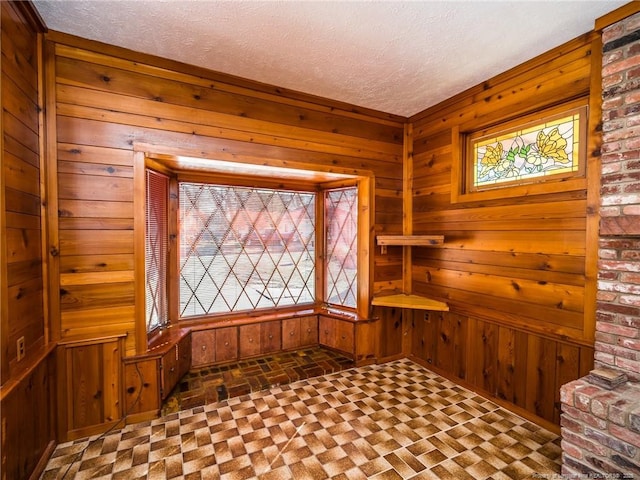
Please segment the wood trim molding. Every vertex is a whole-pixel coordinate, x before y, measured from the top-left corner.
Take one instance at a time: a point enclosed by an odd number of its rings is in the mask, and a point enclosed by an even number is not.
[[[361,177],[358,183],[358,225],[357,232],[358,251],[357,258],[358,266],[357,274],[358,278],[357,299],[357,312],[359,316],[366,317],[369,311],[373,281],[373,238],[374,212],[375,214],[374,201],[375,196],[374,187],[374,182],[371,177]]]
[[[49,306],[50,302],[51,291],[48,287],[49,271],[48,240],[49,236],[48,225],[49,198],[47,181],[48,177],[47,173],[48,169],[47,161],[48,157],[48,148],[46,131],[47,129],[47,123],[45,119],[46,92],[46,82],[44,68],[45,58],[44,43],[44,36],[39,32],[37,44],[38,66],[38,110],[39,150],[40,194],[41,248],[43,289],[42,291],[43,299],[44,343],[46,344],[50,341],[51,335],[51,319]]]
[[[412,235],[413,231],[413,178],[414,174],[413,165],[413,124],[406,123],[404,130],[403,165],[403,208],[402,231],[404,236]],[[407,245],[403,249],[402,275],[403,281],[403,293],[410,294],[412,290],[412,274],[411,267],[412,263],[411,258],[412,251],[411,246]]]
[[[47,275],[44,280],[48,283],[50,293],[46,296],[48,303],[48,315],[44,315],[48,320],[45,335],[47,341],[58,341],[61,337],[61,318],[60,295],[50,292],[59,292],[60,286],[59,227],[58,172],[57,135],[56,106],[56,71],[55,48],[54,44],[50,42],[45,42],[43,55],[44,75],[44,127],[43,134],[45,138],[42,144],[44,149],[41,153],[45,168],[41,174],[45,178],[43,199],[46,204],[46,215],[44,219],[46,230],[43,234],[43,261],[46,265]]]
[[[134,313],[135,321],[135,339],[136,353],[141,354],[147,351],[147,337],[145,313],[145,228],[146,223],[145,206],[146,202],[145,185],[145,153],[137,150],[134,154],[133,168],[134,172],[134,196],[133,200],[134,206],[134,271],[135,285],[134,289],[135,307]]]
[[[15,6],[20,12],[29,25],[37,32],[42,33],[49,31],[43,19],[33,4],[29,1],[15,1],[12,2]]]
[[[595,31],[602,32],[606,28],[636,13],[640,12],[640,2],[636,1],[633,1],[624,5],[609,13],[602,16],[595,20]]]
[[[585,283],[584,306],[583,339],[593,342],[595,338],[596,312],[598,286],[597,281],[598,274],[599,246],[601,167],[601,158],[600,153],[602,142],[602,44],[602,37],[599,36],[592,41],[592,64],[589,106],[588,138],[586,159],[587,177],[586,191],[587,195],[585,258]]]
[[[497,187],[473,191],[469,183],[469,177],[473,169],[472,162],[468,150],[468,135],[481,130],[477,129],[472,132],[460,132],[459,126],[452,127],[451,204],[479,201],[502,200],[512,198],[563,192],[585,189],[587,184],[586,173],[586,165],[588,161],[588,147],[589,137],[586,130],[594,125],[588,122],[585,117],[589,116],[589,120],[596,121],[596,125],[600,123],[599,119],[594,119],[587,107],[592,105],[591,97],[581,97],[549,107],[529,113],[522,119],[511,120],[490,127],[494,132],[498,130],[498,126],[506,131],[516,130],[545,120],[552,117],[580,112],[581,117],[579,133],[580,145],[580,160],[579,169],[568,176],[551,176],[527,180],[520,183],[506,183]],[[482,134],[487,134],[485,129]]]
[[[0,249],[0,292],[3,292],[0,296],[0,345],[5,346],[8,342],[9,318],[8,295],[5,294],[8,290],[8,276],[7,255],[5,243],[6,235],[6,217],[5,194],[5,183],[4,164],[5,160],[4,137],[4,115],[0,115],[0,149],[0,183],[0,235],[3,240],[3,245]],[[9,361],[7,348],[2,348],[0,355],[0,385],[2,385],[9,379]],[[3,83],[4,75],[0,75],[0,107],[3,107],[2,102],[4,98],[3,89]]]

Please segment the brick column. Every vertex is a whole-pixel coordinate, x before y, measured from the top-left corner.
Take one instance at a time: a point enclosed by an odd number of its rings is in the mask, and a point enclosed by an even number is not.
[[[601,180],[601,202],[599,284],[595,353],[595,365],[622,369],[632,380],[640,380],[640,155],[640,14],[635,14],[603,31],[603,64],[602,73],[603,95],[603,134]]]
[[[595,338],[595,369],[588,376],[563,386],[561,391],[562,419],[563,474],[570,478],[640,478],[640,369],[640,12],[610,26],[603,31],[602,104],[603,115],[602,120],[603,142],[601,152],[601,193],[597,316]]]

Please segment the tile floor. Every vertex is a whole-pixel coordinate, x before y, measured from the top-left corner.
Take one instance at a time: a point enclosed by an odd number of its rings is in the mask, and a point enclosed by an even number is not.
[[[317,377],[182,411],[148,422],[127,426],[94,441],[85,439],[59,444],[43,473],[41,479],[140,479],[229,480],[244,479],[277,480],[334,479],[338,480],[445,479],[496,479],[559,478],[561,452],[557,436],[406,359],[383,364],[360,367]]]
[[[223,364],[191,371],[183,378],[167,398],[161,410],[164,415],[246,394],[253,392],[347,369],[354,366],[353,360],[330,350],[318,347],[290,352],[280,352],[258,358]]]

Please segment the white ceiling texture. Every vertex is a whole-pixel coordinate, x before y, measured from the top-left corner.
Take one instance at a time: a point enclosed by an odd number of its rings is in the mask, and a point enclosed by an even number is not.
[[[277,0],[267,1],[241,0],[224,1],[216,0],[33,0],[48,28],[270,84],[404,116],[410,116],[594,28],[594,20],[624,4],[627,0],[567,1],[556,0],[466,1]]]

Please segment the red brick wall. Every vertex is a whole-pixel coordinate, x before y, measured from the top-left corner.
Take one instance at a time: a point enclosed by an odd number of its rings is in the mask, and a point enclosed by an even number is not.
[[[598,291],[595,352],[595,370],[588,376],[563,386],[561,392],[562,418],[563,475],[569,478],[640,478],[640,12],[603,30],[603,60],[602,75],[603,103],[601,165],[601,192]],[[597,374],[605,371],[618,380],[604,386]]]
[[[631,380],[640,380],[640,14],[636,14],[603,30],[603,64],[602,73],[603,95],[603,130],[601,190],[600,256],[595,354],[595,367],[602,366],[617,368],[625,371]]]

